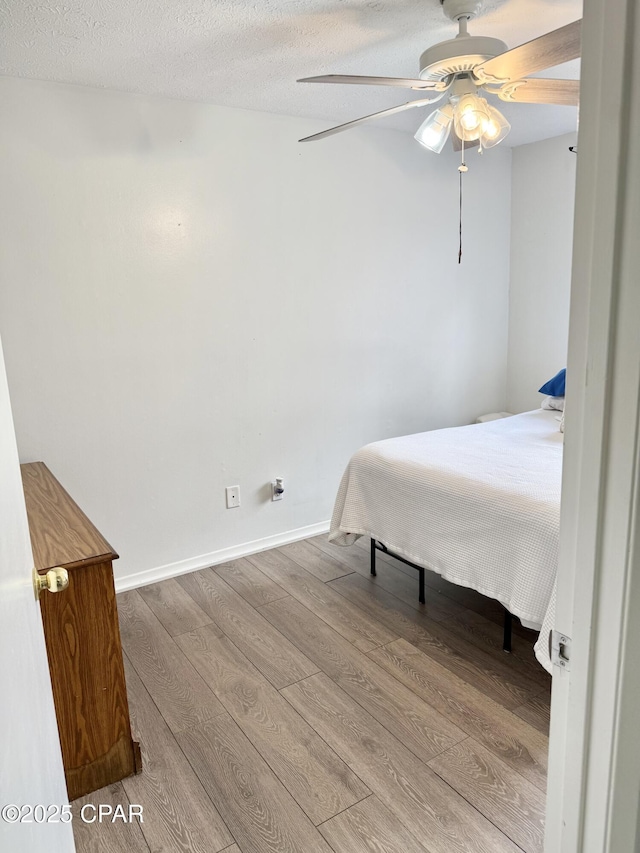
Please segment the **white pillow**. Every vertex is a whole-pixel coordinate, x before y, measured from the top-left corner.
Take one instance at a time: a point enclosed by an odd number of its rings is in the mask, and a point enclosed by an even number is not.
[[[563,397],[546,396],[543,400],[541,404],[541,408],[547,410],[551,410],[564,411],[565,399],[564,395]]]

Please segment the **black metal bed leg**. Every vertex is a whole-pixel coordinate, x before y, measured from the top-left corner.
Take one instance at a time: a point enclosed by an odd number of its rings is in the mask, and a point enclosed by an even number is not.
[[[511,653],[512,649],[512,622],[513,618],[511,613],[505,609],[504,618],[503,650],[507,653]]]
[[[371,538],[370,568],[370,572],[372,576],[376,576],[376,540],[373,538]]]
[[[420,567],[419,570],[419,601],[421,604],[425,604],[425,572],[424,568]]]

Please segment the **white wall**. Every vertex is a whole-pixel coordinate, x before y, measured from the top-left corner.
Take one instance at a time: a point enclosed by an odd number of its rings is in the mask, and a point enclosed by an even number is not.
[[[513,149],[511,220],[511,267],[507,399],[508,411],[519,412],[539,407],[541,398],[536,390],[566,364],[568,333],[576,157],[568,148],[576,143],[576,134],[569,134]]]
[[[324,126],[316,122],[217,107],[5,78],[0,81],[0,176],[5,202],[0,209],[0,320],[22,461],[43,459],[120,553],[120,577],[328,520],[341,473],[351,453],[363,443],[398,434],[471,421],[479,414],[505,405],[510,208],[510,151],[501,149],[473,159],[465,183],[464,258],[457,266],[458,157],[426,153],[407,135],[387,130],[358,130],[314,144],[300,145],[295,140]],[[272,504],[267,484],[276,476],[286,477],[286,499]],[[225,509],[224,486],[241,484],[242,508]]]

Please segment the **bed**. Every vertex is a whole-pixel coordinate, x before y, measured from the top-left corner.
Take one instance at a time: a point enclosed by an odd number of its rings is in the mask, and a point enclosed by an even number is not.
[[[563,440],[558,421],[559,413],[542,409],[486,423],[438,430],[376,442],[359,449],[351,459],[340,483],[328,539],[338,545],[351,545],[360,535],[372,538],[372,555],[376,544],[420,569],[435,571],[450,582],[473,589],[502,603],[508,613],[517,616],[525,626],[542,631],[534,651],[539,662],[551,673],[546,628],[552,624],[557,563]]]

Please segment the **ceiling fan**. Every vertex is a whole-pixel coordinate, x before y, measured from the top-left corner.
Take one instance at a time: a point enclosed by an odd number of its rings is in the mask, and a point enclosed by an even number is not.
[[[301,142],[315,141],[351,128],[366,122],[414,108],[422,108],[448,97],[444,104],[431,113],[415,134],[415,139],[432,152],[440,153],[450,135],[456,150],[477,146],[488,148],[498,144],[509,132],[510,126],[505,117],[480,94],[482,89],[506,102],[577,105],[579,98],[579,80],[533,78],[527,76],[580,57],[581,19],[569,24],[510,50],[504,42],[496,38],[468,35],[467,22],[476,17],[482,7],[482,0],[440,0],[447,17],[458,23],[459,31],[456,37],[429,47],[420,57],[420,72],[416,79],[329,74],[301,79],[297,82],[395,86],[422,92],[434,93],[435,97],[421,98],[350,121],[304,138]]]

